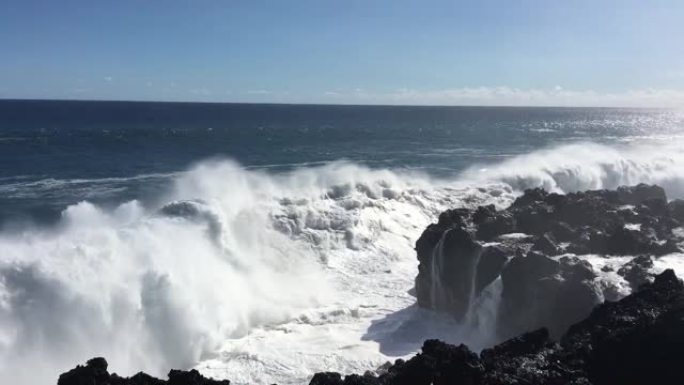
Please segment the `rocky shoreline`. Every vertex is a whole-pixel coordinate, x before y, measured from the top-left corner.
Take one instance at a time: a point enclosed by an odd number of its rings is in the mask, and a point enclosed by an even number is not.
[[[459,384],[482,385],[507,384],[684,384],[684,371],[677,365],[684,362],[684,286],[671,269],[655,275],[652,264],[658,256],[681,251],[684,200],[668,201],[663,189],[657,186],[639,185],[613,191],[601,190],[562,195],[549,193],[541,189],[529,190],[505,210],[497,210],[492,206],[449,210],[441,214],[437,223],[428,226],[415,245],[420,264],[416,284],[416,293],[419,306],[450,313],[460,321],[473,311],[474,302],[494,285],[500,285],[495,333],[504,342],[477,354],[464,345],[454,346],[435,340],[425,341],[421,353],[406,361],[400,360],[363,375],[342,375],[332,372],[315,374],[309,385],[444,385]],[[127,378],[108,373],[105,358],[95,358],[59,376],[58,385],[231,384],[228,380],[218,381],[205,378],[198,371],[170,371],[168,380],[157,379],[143,373]],[[579,255],[594,255],[598,258],[631,257],[619,266],[605,264],[599,271]],[[633,291],[627,297],[618,283],[599,279],[600,273],[613,274]]]
[[[621,187],[614,191],[605,190],[589,191],[564,195],[549,193],[541,189],[528,190],[509,207],[498,211],[492,206],[481,206],[476,209],[453,209],[440,214],[438,223],[428,226],[415,245],[420,263],[415,283],[419,306],[450,313],[459,321],[473,311],[474,302],[495,280],[500,279],[501,290],[496,333],[500,341],[540,327],[547,327],[554,338],[559,338],[572,324],[585,318],[595,306],[607,300],[617,301],[631,289],[620,286],[623,278],[633,290],[652,278],[653,259],[666,254],[680,252],[679,244],[684,239],[676,230],[684,220],[684,201],[676,200],[668,202],[663,188],[641,184],[633,187]],[[600,272],[581,256],[591,255],[607,261],[620,257],[639,257],[619,266],[604,265]],[[622,278],[619,282],[599,279],[612,269]]]

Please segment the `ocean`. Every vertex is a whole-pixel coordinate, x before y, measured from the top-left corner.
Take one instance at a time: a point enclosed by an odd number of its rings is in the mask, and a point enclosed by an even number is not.
[[[113,370],[126,375],[142,370],[162,376],[171,368],[191,368],[241,384],[303,384],[316,371],[359,373],[416,352],[427,337],[467,343],[477,349],[495,342],[488,324],[458,325],[445,316],[416,308],[412,290],[417,263],[413,246],[423,229],[447,208],[493,204],[504,208],[526,188],[542,187],[559,193],[647,182],[662,185],[670,198],[684,197],[684,113],[676,110],[571,108],[353,106],[0,100],[0,377],[22,384],[55,382],[58,374],[93,356],[106,356]],[[661,269],[667,264],[684,273],[676,260],[660,259]],[[492,312],[493,303],[483,303],[481,319]]]

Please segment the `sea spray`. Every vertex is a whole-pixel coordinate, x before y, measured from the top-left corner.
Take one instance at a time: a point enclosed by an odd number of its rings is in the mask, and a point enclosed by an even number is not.
[[[24,385],[54,381],[56,374],[94,355],[106,355],[117,372],[133,373],[143,369],[159,375],[171,368],[199,365],[202,370],[243,383],[301,383],[312,372],[322,370],[362,371],[409,351],[379,353],[377,343],[359,338],[373,321],[411,306],[414,300],[408,293],[417,269],[413,244],[422,231],[443,209],[492,203],[505,208],[524,188],[541,187],[560,192],[647,182],[663,185],[671,198],[684,196],[684,158],[678,142],[656,148],[633,146],[612,147],[594,144],[573,144],[542,150],[494,164],[478,165],[454,178],[438,179],[404,171],[374,170],[342,161],[278,174],[245,169],[230,161],[208,161],[175,176],[175,186],[150,205],[132,201],[110,209],[84,202],[66,208],[59,223],[52,228],[27,228],[0,234],[0,377]],[[491,315],[497,304],[498,279],[473,300],[470,319],[484,339],[489,338]],[[19,194],[30,187],[17,182],[7,194]],[[183,205],[193,206],[192,211],[170,210]],[[430,338],[429,331],[417,338]]]

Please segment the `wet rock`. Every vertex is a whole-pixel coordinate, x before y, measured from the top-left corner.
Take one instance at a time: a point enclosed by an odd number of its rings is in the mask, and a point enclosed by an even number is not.
[[[473,288],[474,273],[482,250],[480,243],[476,242],[469,231],[458,228],[444,233],[444,237],[433,256],[433,262],[436,267],[434,271],[440,275],[438,279],[440,283],[437,287],[441,288],[441,292],[432,293],[433,301],[433,308],[450,312],[458,319],[462,318],[468,309]]]
[[[475,295],[481,293],[483,289],[496,279],[500,275],[502,270],[508,259],[507,253],[500,247],[496,246],[488,246],[483,249],[477,268],[475,284]]]
[[[500,235],[512,232],[516,226],[515,220],[511,214],[504,212],[496,212],[494,205],[488,206],[481,206],[476,209],[473,215],[473,222],[477,227],[477,238],[484,240],[490,240]]]
[[[680,222],[684,222],[684,200],[680,199],[676,199],[668,203],[668,209],[670,216]]]
[[[551,225],[550,232],[553,237],[557,240],[561,242],[568,242],[576,240],[578,236],[577,231],[565,222],[559,221],[561,222],[553,222]]]
[[[455,346],[436,340],[427,340],[423,345],[421,353],[408,360],[397,365],[388,371],[388,373],[380,378],[381,384],[404,385],[437,385],[460,384],[479,384],[484,370],[478,356],[464,345]]]
[[[547,231],[551,217],[550,207],[544,205],[540,205],[538,206],[528,207],[515,210],[513,214],[516,225],[517,223],[516,229],[518,232],[537,235],[541,235]]]
[[[678,253],[682,252],[678,242],[674,239],[668,239],[662,244],[657,244],[654,248],[654,255],[659,256],[674,253]]]
[[[684,380],[684,374],[680,367],[684,359],[684,337],[682,325],[684,302],[684,286],[671,269],[655,277],[654,282],[642,286],[641,290],[617,302],[607,302],[594,309],[589,317],[581,322],[572,326],[560,342],[564,352],[560,357],[587,374],[592,383],[597,385],[626,383],[638,385],[655,384],[681,384]]]
[[[168,379],[167,384],[170,385],[229,385],[231,381],[225,380],[219,381],[211,379],[206,378],[200,374],[197,370],[193,369],[189,371],[177,370],[171,370],[168,375]]]
[[[651,252],[655,251],[655,246],[651,238],[641,231],[628,229],[623,226],[619,226],[612,229],[609,234],[605,237],[603,245],[597,246],[594,248],[608,254],[623,255],[632,255]]]
[[[171,370],[168,375],[168,381],[158,379],[141,372],[131,377],[127,378],[121,377],[116,374],[109,374],[107,370],[108,365],[106,360],[101,357],[90,359],[85,366],[79,366],[59,376],[57,384],[60,385],[229,385],[231,381],[225,380],[215,380],[204,377],[196,370],[185,371],[177,370]]]
[[[479,207],[474,210],[463,209],[449,210],[440,215],[438,223],[428,226],[416,245],[419,262],[419,273],[416,279],[416,292],[420,306],[453,313],[458,319],[462,319],[473,297],[479,295],[486,286],[502,273],[503,287],[500,316],[508,326],[500,330],[506,337],[547,325],[555,338],[571,323],[584,316],[599,298],[617,298],[620,294],[610,287],[597,287],[591,282],[596,276],[587,262],[568,260],[560,264],[548,257],[564,253],[614,255],[622,256],[645,255],[658,256],[681,251],[678,243],[682,241],[681,232],[672,232],[681,222],[672,216],[684,213],[684,203],[667,203],[663,188],[643,184],[614,190],[599,190],[573,193],[565,195],[548,193],[542,189],[529,189],[505,210],[498,210],[492,205]],[[543,274],[536,274],[546,266],[556,266]],[[574,295],[579,297],[576,301],[566,301]],[[524,261],[519,258],[527,255],[533,258]],[[526,269],[516,270],[520,263]]]
[[[316,373],[313,377],[309,383],[309,385],[343,385],[342,377],[339,373],[333,372],[322,372],[320,373]]]
[[[559,262],[537,252],[531,252],[525,257],[517,257],[510,261],[502,273],[503,289],[497,325],[499,336],[508,337],[543,327],[548,328],[554,337],[559,337],[570,325],[586,316],[599,301],[601,297],[590,281],[596,276],[589,264],[576,258],[563,258]]]
[[[582,260],[576,257],[569,257],[567,256],[560,259],[561,275],[566,279],[574,281],[586,281],[592,280],[598,276],[590,263],[585,260]]]
[[[555,255],[559,254],[559,249],[553,237],[550,233],[546,233],[539,237],[535,241],[532,246],[532,250],[541,252],[547,255]]]
[[[378,378],[367,373],[362,376],[354,374],[346,376],[342,384],[345,385],[378,385],[379,383]]]
[[[492,385],[523,384],[568,384],[572,379],[572,373],[560,370],[561,366],[552,359],[558,347],[550,338],[547,330],[543,328],[522,335],[509,340],[490,349],[483,350],[481,357],[485,367],[485,373],[483,377],[483,384]]]
[[[623,204],[637,205],[649,200],[659,200],[665,202],[667,202],[666,194],[663,188],[655,185],[649,185],[641,183],[635,186],[622,186],[617,188],[617,194],[619,201]]]
[[[109,374],[107,371],[108,363],[104,358],[100,357],[89,359],[85,366],[79,366],[59,376],[58,385],[86,385],[84,384],[103,385],[109,383]]]
[[[617,272],[621,276],[629,283],[633,290],[637,289],[642,285],[651,281],[653,275],[650,271],[653,267],[653,261],[650,256],[644,255],[636,257],[622,266]]]

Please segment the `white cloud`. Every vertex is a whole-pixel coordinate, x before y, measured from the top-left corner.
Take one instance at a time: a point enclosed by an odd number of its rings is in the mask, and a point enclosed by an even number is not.
[[[257,90],[251,90],[247,91],[248,94],[253,95],[269,95],[273,93],[271,90],[259,89]]]
[[[372,92],[360,89],[356,89],[347,93],[339,92],[334,95],[327,93],[323,94],[328,100],[347,103],[427,105],[479,105],[502,106],[594,106],[617,107],[684,107],[684,90],[666,89],[637,89],[620,92],[600,92],[592,90],[572,90],[557,86],[550,89],[524,89],[501,86],[499,87],[471,87],[436,90],[421,90],[405,88],[390,92]]]
[[[197,88],[189,89],[188,91],[190,94],[202,96],[209,96],[213,95],[213,92],[209,89],[205,87],[201,87]]]

